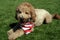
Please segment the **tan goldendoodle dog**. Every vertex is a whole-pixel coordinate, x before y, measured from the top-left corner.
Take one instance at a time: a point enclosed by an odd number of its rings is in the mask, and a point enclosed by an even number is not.
[[[29,3],[26,2],[21,4],[17,7],[16,12],[16,17],[19,22],[22,17],[24,23],[25,22],[26,22],[27,19],[30,19],[30,21],[34,22],[35,26],[41,26],[39,25],[43,24],[44,20],[46,24],[47,23],[53,22],[52,21],[52,19],[56,17],[57,18],[60,19],[60,16],[56,14],[52,15],[47,11],[43,9],[36,9]],[[13,29],[10,29],[8,32],[8,39],[10,40],[14,40],[18,37],[22,36],[24,33],[25,32],[21,29],[16,30],[18,31],[13,32]],[[57,15],[58,16],[56,16],[56,15]],[[32,28],[32,30],[33,30],[33,29]]]

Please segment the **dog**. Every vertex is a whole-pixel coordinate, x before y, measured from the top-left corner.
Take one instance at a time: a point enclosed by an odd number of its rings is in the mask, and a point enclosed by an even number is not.
[[[30,3],[26,2],[21,4],[16,8],[16,14],[15,18],[22,23],[24,22],[28,22],[26,21],[29,20],[35,24],[35,26],[39,26],[45,22],[46,23],[51,23],[53,18],[60,19],[60,15],[56,14],[53,14],[53,15],[48,12],[47,10],[43,9],[35,9]],[[23,35],[24,33],[25,32],[21,29],[19,29],[14,32],[13,29],[11,29],[7,32],[8,34],[8,39],[10,40],[14,40],[19,37]],[[33,27],[32,32],[34,29]]]

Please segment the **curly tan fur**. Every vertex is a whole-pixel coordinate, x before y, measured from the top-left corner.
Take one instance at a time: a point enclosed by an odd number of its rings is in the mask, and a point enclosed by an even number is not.
[[[17,17],[16,18],[19,20],[20,17],[22,17],[26,19],[30,17],[32,18],[32,21],[35,21],[36,14],[33,6],[30,4],[26,2],[25,3],[23,3],[17,7],[16,11],[17,11],[17,13],[16,13],[17,15],[16,15]],[[19,14],[18,11],[22,12]],[[26,14],[26,13],[28,13]],[[28,15],[27,15],[28,14]]]
[[[8,39],[11,40],[15,40],[17,38],[22,36],[23,34],[24,36],[24,31],[21,29],[16,30],[18,31],[13,32],[13,29],[11,29],[7,32],[8,36]],[[34,31],[34,28],[30,29],[33,31]]]
[[[11,30],[8,31],[8,39],[10,40],[14,40],[19,37],[23,35],[24,33],[25,32],[21,29],[19,29],[15,32],[14,33],[12,28]]]

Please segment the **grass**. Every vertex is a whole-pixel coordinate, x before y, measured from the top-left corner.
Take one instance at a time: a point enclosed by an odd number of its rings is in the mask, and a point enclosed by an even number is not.
[[[7,31],[10,29],[9,24],[17,22],[14,17],[15,15],[15,10],[17,5],[21,3],[26,1],[31,3],[35,8],[42,8],[48,10],[51,14],[56,13],[60,14],[60,0],[0,0],[0,40],[8,40]],[[43,24],[40,26],[35,28],[35,31],[29,34],[30,35],[25,35],[21,37],[17,38],[17,40],[60,40],[60,20],[53,20],[53,22],[49,24]]]

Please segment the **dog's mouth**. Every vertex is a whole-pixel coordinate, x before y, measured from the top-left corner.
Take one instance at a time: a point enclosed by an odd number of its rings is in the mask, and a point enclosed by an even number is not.
[[[30,18],[26,19],[22,18],[20,18],[20,22],[23,23],[30,22],[31,21]]]

